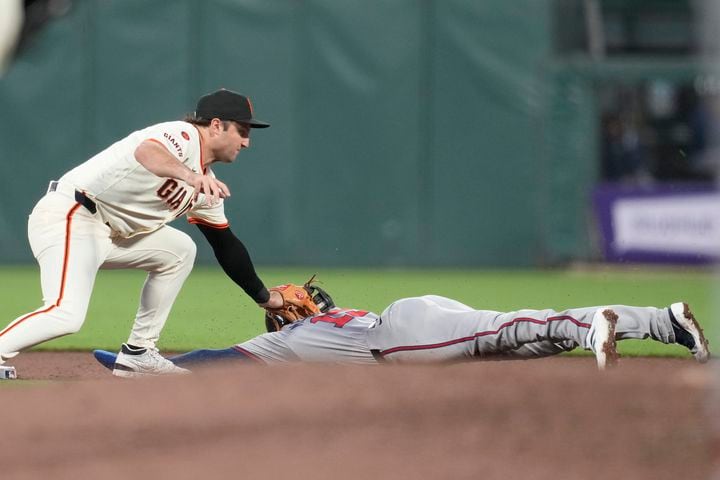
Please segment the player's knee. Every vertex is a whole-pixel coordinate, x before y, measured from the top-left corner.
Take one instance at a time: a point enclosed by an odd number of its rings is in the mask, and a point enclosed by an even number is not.
[[[84,322],[85,321],[76,321],[78,320],[71,322],[65,324],[65,331],[61,334],[64,335],[68,335],[73,334],[79,332]]]
[[[189,243],[186,247],[185,254],[185,260],[192,265],[196,257],[197,249],[197,247],[195,243],[188,237]]]
[[[174,239],[172,247],[173,261],[171,261],[169,267],[175,270],[191,270],[193,266],[196,256],[197,248],[195,242],[187,235],[182,233]]]
[[[53,333],[57,336],[74,334],[78,332],[84,323],[86,315],[86,309],[69,308],[73,306],[71,305],[62,306],[62,305],[52,312],[55,320],[53,323],[56,331]]]
[[[183,233],[179,235],[176,244],[176,253],[184,262],[187,261],[192,262],[195,260],[197,249],[196,245],[189,235]]]

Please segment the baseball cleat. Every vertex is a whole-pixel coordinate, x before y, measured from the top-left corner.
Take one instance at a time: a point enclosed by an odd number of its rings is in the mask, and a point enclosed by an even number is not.
[[[145,348],[135,351],[123,343],[120,353],[118,354],[114,364],[112,374],[119,377],[130,378],[144,376],[150,376],[180,374],[191,373],[187,370],[177,366],[167,359],[160,355],[157,349],[153,348]]]
[[[115,353],[103,350],[94,350],[93,354],[96,360],[104,367],[110,370],[113,370],[117,356],[117,354]]]
[[[609,366],[611,367],[616,364],[619,356],[616,349],[615,331],[618,318],[617,314],[611,309],[601,309],[596,312],[593,318],[592,327],[594,330],[594,337],[592,343],[592,348],[596,355],[597,365],[599,370],[603,370]]]
[[[706,363],[710,356],[707,339],[705,337],[702,329],[692,313],[687,303],[679,302],[672,304],[669,308],[671,322],[675,336],[675,342],[688,348],[696,360],[700,363]]]

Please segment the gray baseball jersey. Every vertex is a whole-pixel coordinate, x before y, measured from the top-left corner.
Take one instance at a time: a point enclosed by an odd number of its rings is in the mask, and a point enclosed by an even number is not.
[[[279,332],[266,333],[234,347],[238,350],[266,363],[298,361],[352,363],[376,363],[368,345],[367,332],[376,326],[379,317],[371,312],[360,310],[335,308],[324,314],[319,314],[287,325]]]
[[[548,309],[501,312],[474,309],[457,301],[439,296],[429,295],[398,300],[385,309],[379,317],[371,312],[346,309],[334,309],[326,314],[320,314],[289,325],[279,332],[265,334],[233,347],[263,362],[319,361],[349,363],[450,361],[499,357],[510,358],[535,358],[571,350],[579,346],[590,350],[594,332],[592,319],[599,310],[611,307],[619,316],[616,332],[617,340],[650,338],[669,344],[675,341],[668,310],[651,307],[631,307],[619,305],[571,309],[560,312]]]

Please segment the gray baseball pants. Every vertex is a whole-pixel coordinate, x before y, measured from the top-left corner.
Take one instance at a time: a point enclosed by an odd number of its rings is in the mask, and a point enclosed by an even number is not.
[[[429,295],[398,300],[389,306],[381,315],[381,322],[369,331],[368,340],[371,349],[378,351],[385,360],[400,362],[436,361],[485,358],[536,358],[555,354],[581,347],[591,350],[593,335],[593,318],[599,310],[612,309],[618,316],[616,340],[650,338],[665,343],[673,343],[675,339],[667,308],[639,307],[615,305],[575,308],[562,311],[529,309],[510,312],[477,310],[454,300],[439,296]]]

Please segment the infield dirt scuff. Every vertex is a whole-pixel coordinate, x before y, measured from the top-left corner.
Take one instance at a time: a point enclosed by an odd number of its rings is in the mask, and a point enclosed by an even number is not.
[[[28,353],[17,358],[18,373],[25,378],[73,380],[23,388],[0,385],[0,396],[6,417],[1,426],[0,470],[2,479],[69,478],[115,479],[133,477],[185,479],[223,477],[321,479],[416,479],[525,478],[558,480],[563,478],[706,479],[711,475],[713,439],[705,407],[707,389],[708,368],[680,359],[622,359],[614,371],[597,373],[593,359],[568,357],[524,362],[492,362],[449,365],[355,367],[326,365],[256,366],[223,366],[186,376],[129,380],[114,379],[86,353]]]

